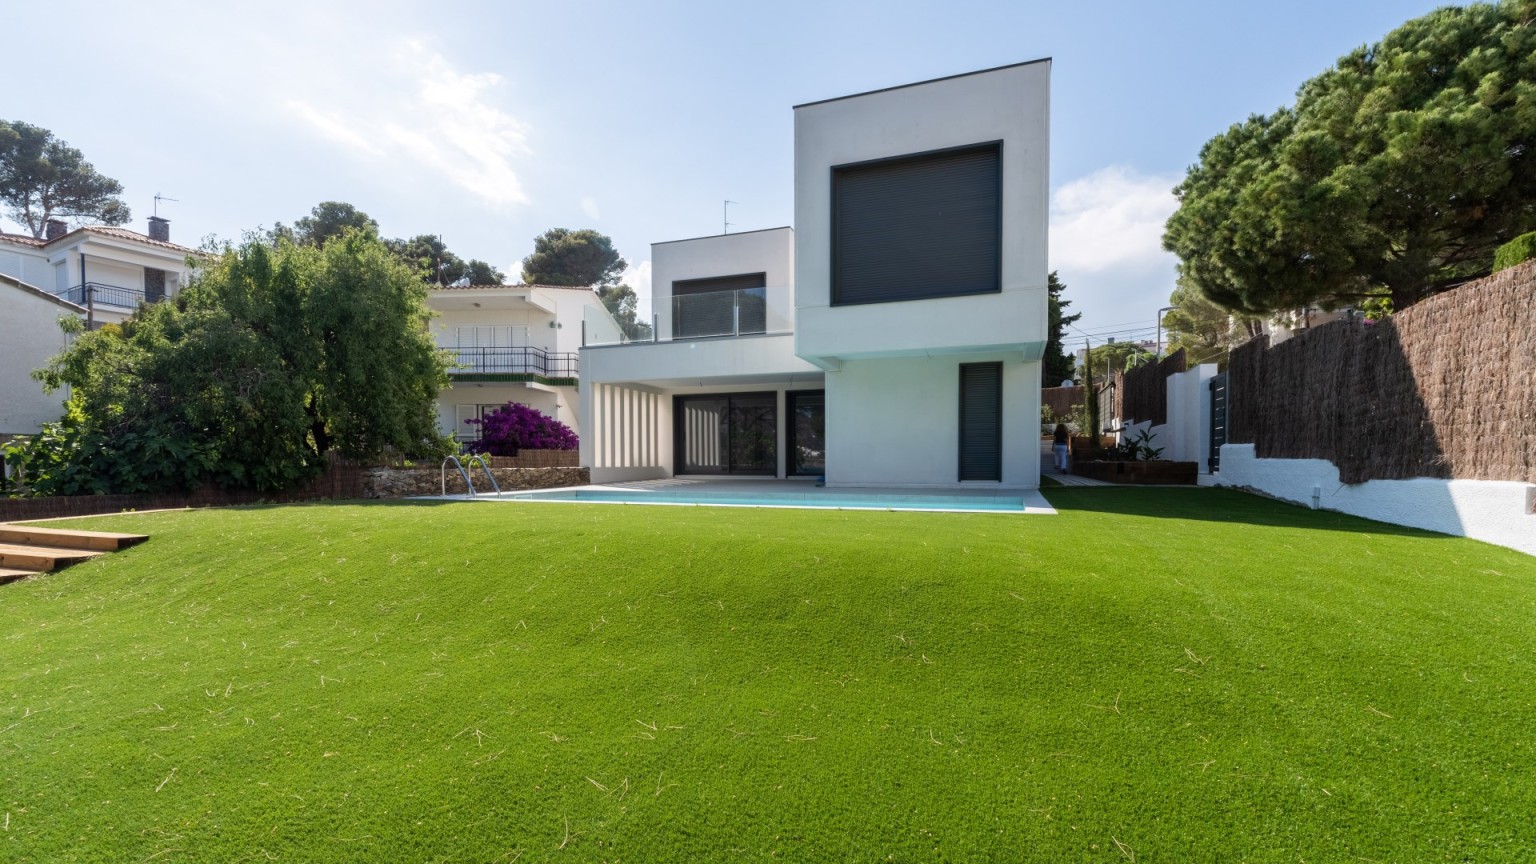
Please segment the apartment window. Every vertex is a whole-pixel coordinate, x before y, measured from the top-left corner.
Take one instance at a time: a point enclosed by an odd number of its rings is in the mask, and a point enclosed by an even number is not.
[[[1001,287],[1001,141],[986,144],[834,167],[832,181],[832,305],[849,305],[996,293]]]

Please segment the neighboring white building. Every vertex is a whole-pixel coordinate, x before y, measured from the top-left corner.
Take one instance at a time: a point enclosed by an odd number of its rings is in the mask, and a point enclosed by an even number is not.
[[[61,418],[64,393],[46,394],[30,375],[69,343],[58,322],[62,315],[76,315],[91,326],[122,322],[141,304],[172,297],[188,280],[189,258],[198,252],[169,242],[169,220],[151,217],[149,235],[117,227],[89,226],[69,231],[63,222],[50,220],[45,238],[0,233],[0,437],[36,434],[44,424]]]
[[[58,322],[64,316],[85,316],[83,308],[11,276],[0,273],[0,442],[19,436],[36,434],[44,423],[58,421],[63,413],[64,393],[45,394],[39,383],[30,377],[32,371],[45,365],[49,359],[67,347],[69,338]]]
[[[1039,362],[1047,339],[1047,237],[1049,61],[1038,61],[809,104],[795,108],[796,227],[654,244],[652,261],[656,335],[652,343],[628,343],[600,322],[589,323],[581,353],[582,463],[598,482],[675,476],[825,476],[828,485],[951,486],[969,482],[1031,488],[1038,485]]]
[[[610,318],[593,289],[538,285],[482,285],[432,289],[427,304],[438,313],[431,325],[437,345],[454,352],[460,368],[450,369],[450,384],[437,397],[440,430],[465,441],[478,438],[479,426],[466,423],[511,401],[528,405],[570,426],[578,435],[577,357],[585,316]]]
[[[169,242],[169,220],[151,216],[147,235],[119,227],[89,226],[68,230],[63,222],[51,219],[42,240],[26,235],[0,233],[0,272],[81,306],[94,326],[124,321],[141,303],[158,301],[175,295],[189,278],[189,259],[200,254],[195,250]]]

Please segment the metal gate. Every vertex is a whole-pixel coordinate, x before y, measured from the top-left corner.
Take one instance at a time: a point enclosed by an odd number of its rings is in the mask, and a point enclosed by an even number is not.
[[[1228,377],[1225,372],[1210,379],[1209,384],[1211,403],[1208,465],[1211,473],[1219,473],[1220,449],[1227,439],[1228,403]]]

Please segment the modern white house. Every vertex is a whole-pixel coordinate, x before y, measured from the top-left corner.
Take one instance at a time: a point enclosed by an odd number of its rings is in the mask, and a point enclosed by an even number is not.
[[[124,321],[141,303],[157,302],[175,294],[188,279],[190,259],[199,253],[169,241],[169,220],[151,216],[148,235],[117,227],[89,226],[68,230],[64,222],[49,221],[44,238],[0,233],[0,440],[39,432],[43,424],[60,419],[65,393],[45,394],[31,375],[68,344],[68,337],[58,323],[62,316],[76,316],[91,327]]]
[[[1036,487],[1039,475],[1040,360],[1047,338],[1047,245],[1049,59],[796,106],[795,111],[795,227],[654,244],[652,257],[655,334],[650,342],[632,342],[600,321],[588,322],[581,352],[582,462],[597,483],[682,476],[824,477],[827,486]]]
[[[474,285],[436,288],[429,293],[428,305],[439,314],[431,323],[436,343],[451,353],[458,364],[450,370],[450,385],[438,394],[439,429],[465,442],[479,438],[479,426],[466,423],[511,401],[528,405],[570,426],[579,435],[577,383],[578,379],[578,354],[584,317],[607,317],[607,311],[593,289],[540,285]]]

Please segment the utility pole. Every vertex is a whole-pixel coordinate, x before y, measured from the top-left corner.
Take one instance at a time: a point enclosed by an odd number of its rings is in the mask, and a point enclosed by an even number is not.
[[[728,221],[728,209],[731,204],[740,203],[729,200],[725,200],[723,203],[723,234],[728,234],[730,225],[733,224]]]

